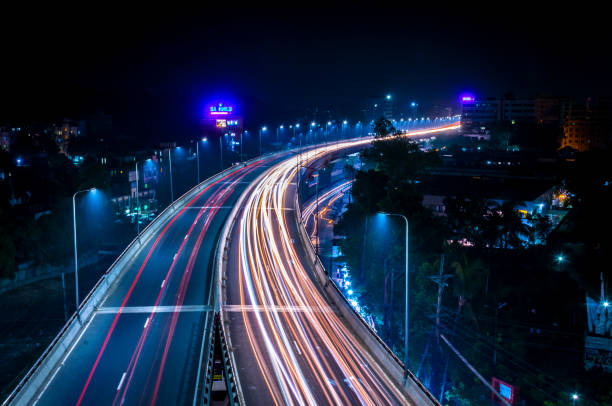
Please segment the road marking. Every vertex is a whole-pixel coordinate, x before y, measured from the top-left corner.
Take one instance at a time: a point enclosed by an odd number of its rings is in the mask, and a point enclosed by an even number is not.
[[[114,314],[120,311],[122,314],[127,313],[164,313],[187,312],[204,312],[213,310],[213,306],[193,305],[184,305],[182,306],[127,306],[122,309],[119,307],[102,307],[97,310],[97,314]]]
[[[165,278],[162,282],[161,287],[162,289],[164,287],[165,283]]]
[[[119,383],[118,388],[117,386],[117,391],[119,391],[123,383],[126,376],[126,372],[124,372]]]
[[[294,342],[294,343],[297,350],[300,356],[301,354],[302,356],[302,354],[297,342],[296,341],[295,339]]]
[[[144,329],[146,329],[149,323],[150,319],[150,317],[147,317],[146,321],[144,325]]]

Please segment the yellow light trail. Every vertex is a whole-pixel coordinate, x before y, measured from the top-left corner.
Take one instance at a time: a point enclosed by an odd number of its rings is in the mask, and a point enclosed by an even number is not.
[[[238,220],[239,289],[241,313],[251,350],[275,405],[352,404],[374,405],[393,404],[409,404],[408,399],[331,308],[297,252],[290,231],[291,217],[294,199],[288,197],[288,190],[295,192],[294,178],[299,164],[309,163],[338,148],[349,148],[370,143],[371,138],[314,148],[303,162],[299,162],[301,155],[290,158],[272,167],[253,189]],[[459,128],[456,124],[440,128],[409,133],[404,136],[417,136]],[[247,311],[255,306],[262,311]],[[301,310],[275,311],[280,308]]]

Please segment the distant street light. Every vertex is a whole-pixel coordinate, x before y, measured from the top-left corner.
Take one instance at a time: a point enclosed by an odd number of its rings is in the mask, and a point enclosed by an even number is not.
[[[207,141],[208,141],[206,137],[203,137],[202,139],[197,142],[196,143],[196,148],[197,168],[197,184],[201,183],[200,182],[200,167],[199,148],[199,144],[200,142],[207,143]]]
[[[565,257],[562,255],[558,255],[556,258],[556,260],[558,264],[559,268],[559,271],[560,273],[562,269],[561,268],[562,263],[565,261]]]
[[[264,126],[260,128],[259,133],[259,153],[260,157],[262,153],[262,132],[268,131],[266,126]]]
[[[89,189],[81,190],[74,193],[72,198],[73,208],[73,225],[74,247],[74,254],[75,276],[75,296],[76,310],[77,316],[80,322],[79,299],[79,294],[78,271],[78,265],[77,242],[76,214],[76,210],[75,199],[77,194],[88,192],[95,192],[97,188],[91,188]]]
[[[169,171],[170,185],[171,201],[171,205],[174,201],[173,194],[173,187],[172,172],[172,168],[171,153],[172,149],[170,148],[168,149],[169,161]]]
[[[407,378],[408,374],[408,365],[409,357],[408,359],[409,339],[409,224],[408,220],[405,216],[401,214],[380,212],[380,214],[388,216],[394,216],[403,218],[405,222],[405,338],[404,342],[405,346],[405,356],[404,363],[405,365],[404,378]]]
[[[580,399],[579,398],[579,395],[577,393],[573,393],[571,396],[572,402],[573,402],[573,406],[577,405],[576,404],[576,400]]]

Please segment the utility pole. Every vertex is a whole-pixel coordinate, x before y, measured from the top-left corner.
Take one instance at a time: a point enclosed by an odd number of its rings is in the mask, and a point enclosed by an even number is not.
[[[442,296],[443,290],[448,285],[445,281],[453,276],[449,274],[445,275],[443,273],[445,255],[441,253],[440,265],[439,276],[431,276],[429,277],[432,281],[438,285],[437,299],[436,316],[436,337],[439,345],[440,325],[440,316]]]

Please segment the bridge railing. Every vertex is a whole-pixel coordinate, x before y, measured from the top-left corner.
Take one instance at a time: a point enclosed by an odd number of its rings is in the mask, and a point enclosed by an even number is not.
[[[1,405],[5,406],[12,403],[28,404],[32,403],[61,360],[73,346],[77,338],[91,320],[97,307],[102,301],[114,283],[122,277],[129,264],[137,257],[143,247],[147,245],[161,228],[171,220],[173,216],[208,186],[238,169],[238,166],[234,165],[206,179],[183,194],[167,207],[143,229],[139,237],[134,238],[131,242],[109,267],[91,290],[84,298],[79,307],[80,318],[74,312],[63,327]],[[257,158],[251,161],[261,159]]]

